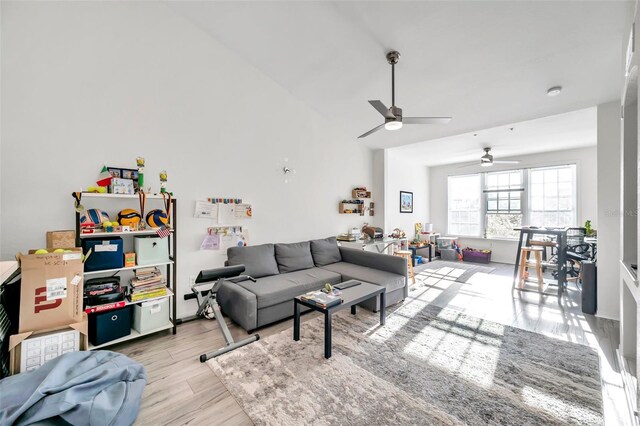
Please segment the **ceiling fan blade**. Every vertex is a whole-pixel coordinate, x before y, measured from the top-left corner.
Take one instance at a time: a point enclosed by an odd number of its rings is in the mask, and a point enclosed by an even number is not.
[[[380,100],[369,100],[368,102],[382,115],[386,118],[396,118],[389,112],[389,108],[387,108]]]
[[[474,166],[476,166],[480,164],[476,161],[473,162],[464,164],[463,164],[456,167],[457,168],[464,168]]]
[[[518,164],[521,162],[517,160],[494,160],[493,163],[496,164]]]
[[[359,136],[358,138],[363,138],[379,130],[384,127],[385,124],[384,123],[374,128]]]
[[[404,125],[405,124],[445,124],[449,123],[452,119],[452,117],[403,117],[402,121]]]

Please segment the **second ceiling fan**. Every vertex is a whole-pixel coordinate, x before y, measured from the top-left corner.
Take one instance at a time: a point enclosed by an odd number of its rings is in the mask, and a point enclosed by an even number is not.
[[[491,149],[490,147],[483,148],[484,152],[484,155],[480,157],[480,161],[479,165],[483,167],[490,167],[496,164],[518,164],[521,162],[518,160],[495,160],[492,154],[490,153]],[[473,166],[479,164],[476,162],[472,162],[458,166],[458,168],[463,168]]]
[[[367,101],[386,119],[384,123],[359,136],[359,138],[365,137],[383,128],[390,130],[396,130],[401,128],[405,124],[447,124],[453,117],[402,117],[402,109],[395,105],[395,66],[398,62],[400,54],[396,51],[391,51],[386,54],[386,58],[392,68],[392,105],[389,109],[379,100],[371,100]]]

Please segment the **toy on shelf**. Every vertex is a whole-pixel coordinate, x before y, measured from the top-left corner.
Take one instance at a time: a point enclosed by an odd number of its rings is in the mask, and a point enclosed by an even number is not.
[[[137,224],[138,225],[142,219],[141,214],[137,211],[133,209],[128,208],[120,211],[117,215],[117,219],[120,225],[127,226],[134,228],[137,228]]]
[[[103,167],[96,182],[96,184],[100,187],[101,187],[105,188],[105,192],[106,192],[106,187],[108,187],[111,183],[112,179],[112,175],[111,174],[108,170],[106,166],[103,166]]]
[[[406,238],[406,236],[405,232],[398,228],[395,228],[390,236],[393,238],[398,239]]]
[[[161,171],[159,175],[160,181],[161,193],[166,193],[167,173],[164,169],[163,171]]]
[[[144,175],[145,159],[142,157],[136,157],[136,162],[138,170],[138,185],[140,191],[144,188]]]
[[[91,193],[107,193],[107,187],[99,186],[89,186],[88,188],[87,186],[86,192]]]
[[[146,222],[150,227],[154,228],[158,228],[167,225],[169,221],[167,214],[163,210],[159,209],[155,209],[148,212],[146,216]]]

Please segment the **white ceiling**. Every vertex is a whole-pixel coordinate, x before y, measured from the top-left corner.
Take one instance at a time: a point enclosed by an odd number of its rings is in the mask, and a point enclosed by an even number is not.
[[[593,146],[597,145],[597,107],[585,109],[493,128],[393,148],[394,153],[408,160],[428,166],[433,166],[479,161],[484,152],[483,148],[490,147],[494,159],[518,159],[518,156],[530,154]]]
[[[545,1],[351,2],[182,2],[166,2],[170,8],[189,19],[353,137],[354,143],[363,143],[372,148],[390,147],[434,139],[584,108],[619,98],[621,89],[623,32],[626,16],[630,13],[631,3],[619,1]],[[449,125],[407,126],[396,132],[381,131],[363,140],[356,139],[358,135],[381,123],[383,118],[365,101],[377,98],[390,105],[390,67],[383,56],[390,49],[400,50],[401,57],[396,69],[396,104],[403,108],[405,116],[450,115],[455,118]],[[546,90],[555,84],[565,87],[560,97],[546,97]],[[273,108],[279,108],[275,99]]]

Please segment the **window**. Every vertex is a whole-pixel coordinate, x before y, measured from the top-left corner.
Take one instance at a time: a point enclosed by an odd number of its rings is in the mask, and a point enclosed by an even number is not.
[[[576,173],[576,164],[558,166],[482,173],[459,176],[450,176],[448,183],[448,231],[449,235],[472,236],[491,238],[516,238],[518,233],[512,230],[523,225],[548,226],[575,226],[577,222]]]
[[[480,174],[472,174],[474,175],[454,176],[449,177],[448,184],[448,232],[453,235],[475,236],[479,236],[481,232],[481,178]]]
[[[486,203],[485,228],[485,237],[490,238],[513,238],[517,237],[517,233],[513,229],[522,225],[523,216],[522,195],[524,191],[523,173],[521,169],[516,171],[494,172],[485,174],[485,187],[484,191]]]
[[[576,181],[575,177],[576,171],[575,164],[557,167],[535,168],[530,170],[530,201],[529,220],[531,224],[542,224],[546,226],[574,226],[577,220],[576,207]]]

